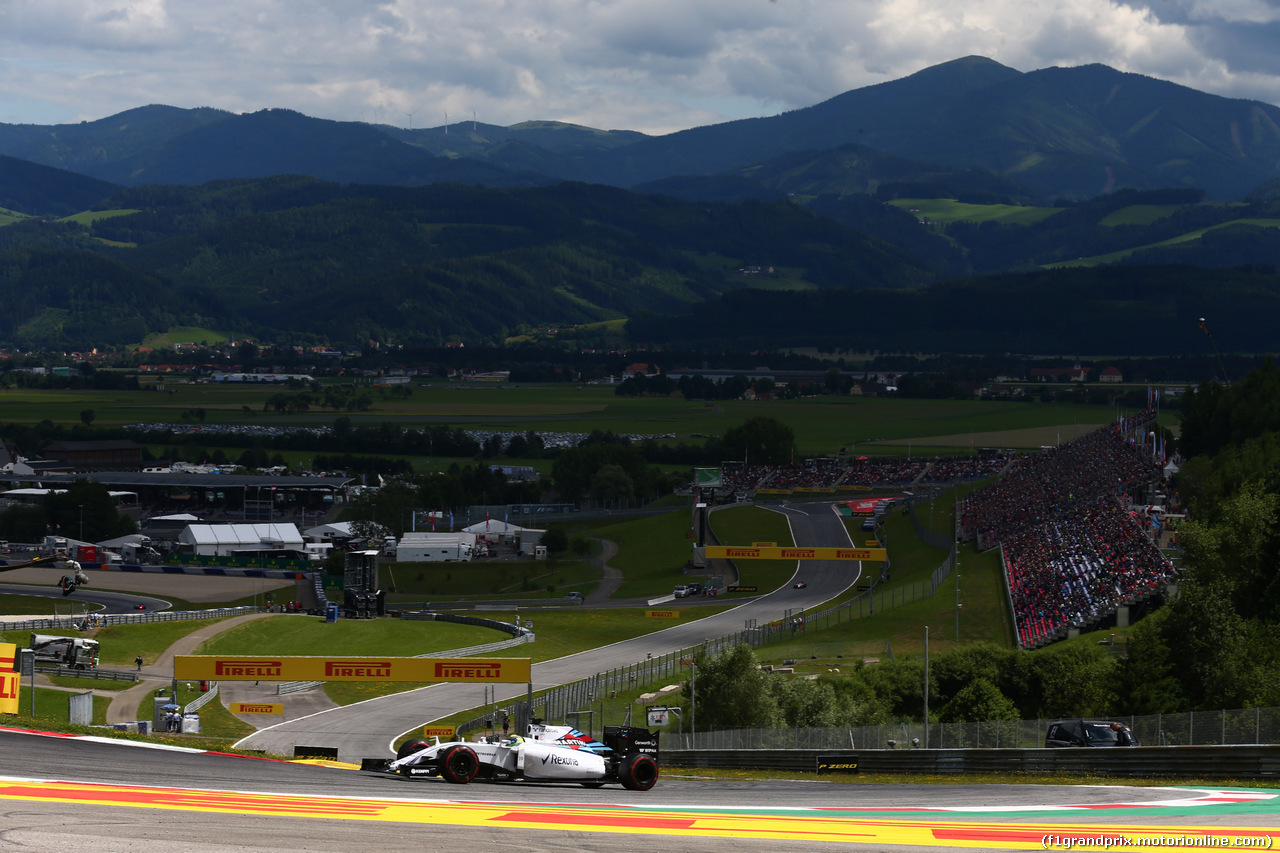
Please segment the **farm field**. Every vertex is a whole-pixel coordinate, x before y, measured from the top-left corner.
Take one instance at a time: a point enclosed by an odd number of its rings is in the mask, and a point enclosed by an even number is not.
[[[982,222],[993,221],[1011,224],[1028,225],[1041,221],[1060,211],[1056,208],[994,204],[971,204],[943,198],[899,199],[889,202],[894,206],[909,211],[921,219],[942,223],[948,223],[961,221]]]
[[[828,455],[852,443],[860,453],[902,453],[900,448],[885,449],[881,442],[908,443],[920,448],[956,449],[970,445],[1034,448],[1046,443],[1041,434],[1023,434],[1023,430],[1072,426],[1089,427],[1108,422],[1115,413],[1108,407],[1058,403],[842,397],[752,401],[687,401],[680,397],[626,397],[615,395],[613,386],[537,385],[496,387],[437,382],[428,387],[413,387],[409,399],[399,399],[368,388],[373,403],[367,412],[351,413],[318,410],[280,415],[263,409],[272,395],[300,393],[279,387],[184,385],[169,381],[159,390],[120,391],[0,389],[0,402],[6,423],[37,423],[44,420],[77,426],[85,409],[94,412],[94,428],[141,423],[192,425],[190,411],[203,409],[205,424],[292,427],[329,426],[339,417],[348,417],[355,425],[389,423],[412,429],[435,425],[478,430],[590,433],[594,430],[665,437],[667,443],[701,443],[699,436],[716,436],[754,416],[772,417],[792,427],[800,454]],[[217,437],[210,435],[208,445],[218,446]]]
[[[1048,264],[1045,268],[1086,267],[1114,263],[1140,250],[1173,245],[1202,237],[1206,233],[1220,228],[1244,225],[1271,228],[1280,228],[1280,220],[1272,218],[1242,218],[1210,227],[1195,230],[1152,244],[1133,247],[1109,253],[1056,264]]]

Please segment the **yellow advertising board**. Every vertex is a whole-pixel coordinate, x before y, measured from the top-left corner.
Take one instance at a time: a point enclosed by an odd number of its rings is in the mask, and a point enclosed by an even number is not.
[[[745,546],[715,546],[707,545],[705,549],[705,558],[710,559],[762,559],[785,560],[851,560],[884,561],[888,557],[885,548],[779,547]]]
[[[442,741],[451,741],[457,738],[453,727],[431,726],[423,726],[422,735],[425,738],[437,737]]]
[[[503,683],[524,683],[531,680],[531,660],[527,658],[443,658],[272,656],[179,656],[174,657],[174,678],[182,680],[383,682],[390,681],[425,683],[446,682]]]
[[[275,715],[283,715],[284,711],[282,704],[274,703],[231,703],[229,707],[230,711],[234,714],[252,714]]]
[[[18,714],[19,710],[20,675],[15,671],[17,652],[17,645],[10,643],[0,643],[0,713]]]
[[[661,610],[653,609],[646,611],[646,617],[653,618],[679,618],[679,610]]]

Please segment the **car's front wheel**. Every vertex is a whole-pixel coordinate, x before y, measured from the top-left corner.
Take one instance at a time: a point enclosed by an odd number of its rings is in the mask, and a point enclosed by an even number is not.
[[[431,745],[428,741],[420,739],[415,740],[411,740],[403,744],[397,751],[397,759],[402,759],[412,754],[427,748]]]

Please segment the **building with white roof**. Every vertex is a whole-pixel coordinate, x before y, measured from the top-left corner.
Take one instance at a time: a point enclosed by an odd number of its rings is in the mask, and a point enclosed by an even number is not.
[[[303,538],[297,526],[291,523],[241,523],[237,524],[190,524],[177,536],[180,548],[198,556],[233,556],[242,551],[273,551],[290,550],[300,552],[305,551]]]

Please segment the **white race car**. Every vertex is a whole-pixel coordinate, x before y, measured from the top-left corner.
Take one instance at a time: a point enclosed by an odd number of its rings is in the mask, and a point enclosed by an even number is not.
[[[408,777],[440,777],[450,782],[464,784],[476,779],[490,781],[576,782],[586,787],[599,787],[611,781],[631,790],[647,790],[653,787],[658,777],[658,735],[645,729],[623,726],[605,726],[603,743],[569,726],[547,726],[535,718],[525,737],[515,736],[491,742],[484,738],[474,742],[412,740],[401,746],[395,759],[364,759],[361,770],[398,774]]]

